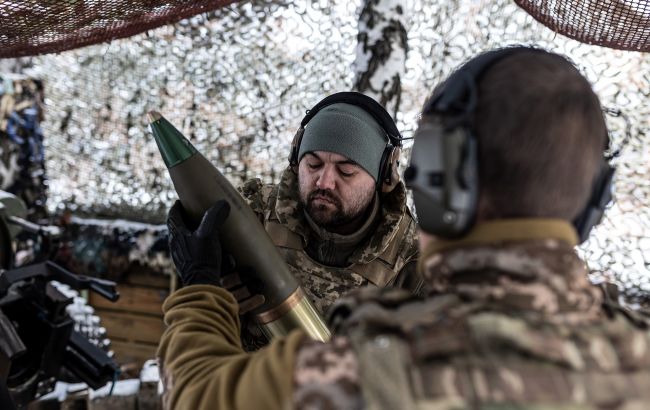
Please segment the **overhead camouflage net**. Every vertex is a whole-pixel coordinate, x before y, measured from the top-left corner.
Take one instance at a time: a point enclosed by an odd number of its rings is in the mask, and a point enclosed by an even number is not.
[[[208,12],[232,3],[238,0],[188,0],[164,1],[158,0],[138,1],[116,0],[63,0],[55,1],[33,0],[0,0],[0,15],[3,24],[0,28],[0,58],[26,56],[58,52],[127,37],[201,13]],[[552,30],[585,43],[605,46],[617,49],[640,51],[650,51],[650,2],[646,0],[514,0],[518,5]]]
[[[80,47],[132,36],[159,26],[172,23],[197,14],[214,10],[237,0],[181,0],[171,1],[151,0],[143,1],[121,0],[59,0],[55,1],[33,0],[0,0],[0,16],[2,23],[0,30],[0,58],[26,56],[65,51]]]
[[[50,212],[57,214],[66,209],[84,217],[125,218],[160,224],[176,196],[147,126],[145,113],[152,108],[164,113],[235,184],[257,175],[266,182],[277,181],[286,161],[289,144],[306,110],[327,94],[352,88],[360,0],[284,1],[255,1],[232,5],[127,39],[54,55],[41,56],[15,63],[21,70],[41,79],[45,89],[45,120],[42,125],[45,138]],[[405,1],[409,48],[397,121],[405,136],[412,136],[420,107],[431,89],[457,66],[482,50],[519,43],[535,45],[569,56],[593,84],[604,106],[610,109],[606,117],[612,133],[612,146],[622,150],[615,162],[617,167],[615,202],[582,250],[595,273],[624,285],[637,302],[648,303],[650,291],[650,137],[650,56],[588,45],[555,34],[510,0]]]
[[[514,0],[517,4],[532,15],[537,20],[552,30],[587,44],[594,44],[623,50],[640,51],[650,51],[650,1],[646,0]]]

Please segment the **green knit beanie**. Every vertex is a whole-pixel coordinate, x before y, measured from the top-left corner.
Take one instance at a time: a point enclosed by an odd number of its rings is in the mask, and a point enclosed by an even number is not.
[[[345,103],[335,103],[322,109],[306,124],[299,151],[298,162],[307,152],[322,151],[333,152],[342,155],[355,162],[370,174],[376,181],[379,177],[379,169],[382,156],[389,140],[386,133],[372,115],[360,107]]]

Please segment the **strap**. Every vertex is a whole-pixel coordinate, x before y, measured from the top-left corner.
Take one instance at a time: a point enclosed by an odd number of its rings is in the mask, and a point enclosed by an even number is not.
[[[389,264],[390,266],[394,266],[402,246],[403,242],[402,238],[403,238],[412,220],[408,213],[404,213],[400,221],[398,230],[397,231],[391,240],[390,244],[382,253],[379,257]]]
[[[276,220],[265,219],[264,227],[274,244],[278,247],[287,248],[295,250],[302,251],[304,247],[301,237]]]
[[[366,408],[374,410],[387,409],[433,409],[427,402],[423,407],[416,403],[417,385],[411,377],[418,363],[414,362],[413,350],[408,339],[400,335],[413,326],[412,320],[427,322],[435,321],[438,313],[456,301],[456,298],[441,297],[442,303],[438,300],[426,300],[426,307],[420,302],[405,302],[418,299],[401,289],[379,289],[365,288],[348,295],[349,303],[359,303],[353,310],[348,310],[348,317],[343,319],[337,333],[348,336],[357,355],[360,375],[360,383]]]
[[[364,264],[355,264],[349,269],[370,281],[374,285],[380,287],[385,287],[394,279],[397,274],[395,267],[403,242],[400,238],[403,238],[412,219],[405,214],[400,221],[398,229],[387,248],[376,258],[368,263]]]
[[[378,287],[383,287],[387,286],[396,274],[392,266],[388,266],[386,262],[380,257],[378,257],[366,264],[355,264],[350,267],[350,270],[366,279],[374,285]]]
[[[411,365],[408,348],[402,340],[393,335],[379,335],[372,339],[366,339],[363,329],[358,329],[350,335],[353,347],[357,353],[360,373],[360,382],[366,408],[372,410],[415,409],[411,385],[406,369]]]

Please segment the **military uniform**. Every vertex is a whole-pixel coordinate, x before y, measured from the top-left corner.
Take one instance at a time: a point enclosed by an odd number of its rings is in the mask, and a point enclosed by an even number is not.
[[[319,228],[310,225],[299,199],[297,175],[291,168],[286,168],[278,185],[263,185],[259,179],[250,180],[241,187],[240,191],[258,217],[291,270],[316,308],[323,314],[343,294],[351,289],[367,285],[382,287],[391,286],[403,288],[415,293],[422,292],[423,281],[416,272],[417,252],[416,224],[408,210],[404,186],[401,182],[393,191],[374,203],[377,205],[376,216],[370,216],[365,231],[345,243],[341,236],[322,232],[318,235],[313,233]],[[262,346],[265,340],[254,327],[247,324],[243,337],[248,351]],[[309,252],[315,241],[320,248],[329,246],[332,254],[328,262],[316,252]]]
[[[244,354],[238,338],[237,304],[228,291],[212,286],[190,286],[175,293],[164,303],[165,319],[169,326],[161,341],[160,354],[167,386],[166,403],[176,408],[307,409],[645,409],[650,401],[650,336],[645,321],[611,301],[604,300],[601,289],[589,284],[586,267],[573,250],[577,236],[568,222],[531,220],[527,221],[496,221],[478,226],[460,242],[438,242],[421,256],[420,268],[433,292],[425,300],[399,289],[359,289],[334,304],[330,321],[336,336],[328,343],[310,341],[301,330],[271,341],[269,347],[252,354]]]
[[[602,290],[589,283],[585,264],[574,253],[575,235],[567,223],[549,222],[497,222],[483,225],[461,241],[453,243],[439,242],[422,255],[421,268],[433,294],[424,301],[399,291],[359,290],[336,303],[330,319],[341,339],[330,345],[308,342],[299,351],[296,363],[294,401],[295,408],[396,409],[416,408],[441,409],[643,409],[650,403],[650,334],[643,319],[610,301],[604,302]]]
[[[420,291],[423,283],[421,279],[416,273],[417,242],[416,235],[416,224],[408,210],[404,186],[401,182],[392,192],[381,198],[381,206],[377,220],[367,237],[361,238],[347,258],[347,262],[342,266],[331,266],[304,251],[312,240],[321,240],[310,235],[311,228],[306,220],[304,209],[300,203],[297,176],[291,168],[286,168],[278,185],[263,185],[259,179],[248,181],[240,189],[244,197],[258,216],[272,239],[287,262],[292,272],[299,280],[317,308],[323,313],[344,293],[350,289],[370,284],[380,287],[393,286],[406,288],[415,292]]]

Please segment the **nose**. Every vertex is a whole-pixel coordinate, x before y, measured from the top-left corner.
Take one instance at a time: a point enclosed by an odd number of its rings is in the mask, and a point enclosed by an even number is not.
[[[324,166],[321,170],[320,174],[319,174],[317,179],[316,184],[319,189],[328,190],[334,190],[336,185],[336,172],[333,166]]]

